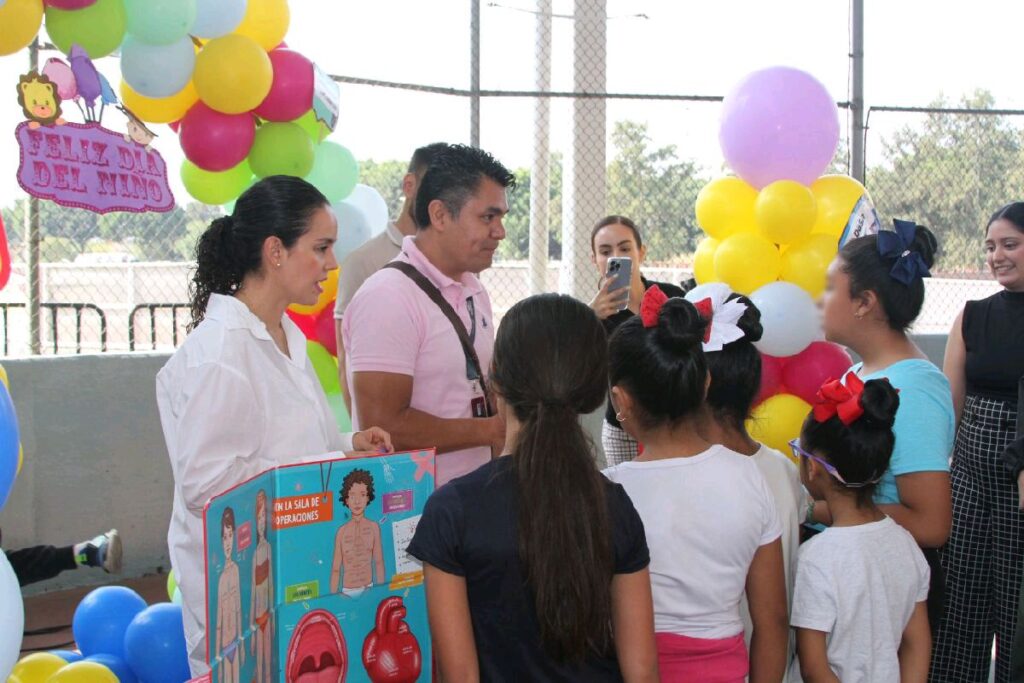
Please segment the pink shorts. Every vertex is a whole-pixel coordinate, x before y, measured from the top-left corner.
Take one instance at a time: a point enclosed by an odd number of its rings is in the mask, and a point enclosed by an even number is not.
[[[743,683],[749,671],[749,660],[743,634],[723,639],[703,639],[668,633],[657,633],[656,638],[660,675],[663,683]]]

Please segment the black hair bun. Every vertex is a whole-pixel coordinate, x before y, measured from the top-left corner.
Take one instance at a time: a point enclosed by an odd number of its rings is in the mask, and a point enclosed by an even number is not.
[[[737,325],[744,335],[743,341],[752,343],[761,340],[763,333],[763,327],[761,323],[761,314],[759,310],[748,297],[733,292],[727,299],[727,301],[736,301],[743,304],[746,308],[746,310],[737,322]]]
[[[938,249],[938,243],[936,237],[929,228],[918,224],[915,229],[915,235],[910,249],[919,253],[928,267],[933,267]]]
[[[699,312],[693,304],[682,298],[669,298],[660,310],[657,326],[654,329],[656,342],[664,348],[676,352],[700,347],[708,322]]]
[[[872,424],[876,424],[887,430],[892,429],[899,405],[899,398],[898,391],[892,386],[888,380],[882,379],[868,380],[865,384],[860,400],[860,404],[864,411],[864,417]]]

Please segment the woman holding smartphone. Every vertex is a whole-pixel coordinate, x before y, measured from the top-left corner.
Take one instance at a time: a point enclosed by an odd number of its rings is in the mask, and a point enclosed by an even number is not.
[[[624,216],[611,215],[603,218],[593,228],[591,236],[592,260],[601,278],[599,288],[590,305],[604,326],[609,338],[618,326],[639,312],[644,293],[655,284],[669,297],[684,297],[685,291],[677,285],[646,280],[640,270],[646,254],[640,231],[634,221]],[[636,459],[640,448],[635,439],[622,429],[614,408],[609,399],[602,429],[602,443],[608,466],[612,466]]]

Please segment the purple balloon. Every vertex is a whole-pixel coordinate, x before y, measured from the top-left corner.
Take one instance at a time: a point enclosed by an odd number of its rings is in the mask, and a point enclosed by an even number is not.
[[[772,67],[749,74],[724,98],[719,137],[721,147],[728,165],[744,180],[758,189],[778,180],[788,179],[809,185],[826,171],[834,156],[839,138],[839,122],[837,106],[825,87],[809,73],[790,67]]]

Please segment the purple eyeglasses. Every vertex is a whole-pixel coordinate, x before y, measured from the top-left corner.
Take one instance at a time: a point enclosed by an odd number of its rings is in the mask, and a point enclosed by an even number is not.
[[[880,480],[881,476],[866,482],[852,483],[846,481],[840,474],[834,466],[823,459],[814,455],[800,447],[798,439],[794,439],[788,442],[791,449],[792,453],[795,458],[808,458],[820,464],[825,470],[845,487],[855,489],[877,484]]]

